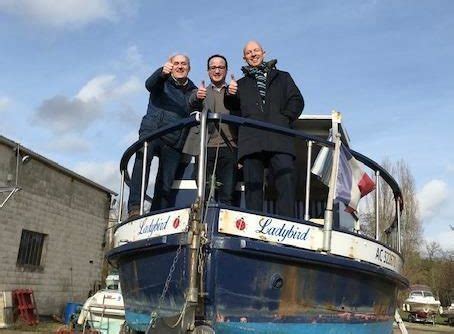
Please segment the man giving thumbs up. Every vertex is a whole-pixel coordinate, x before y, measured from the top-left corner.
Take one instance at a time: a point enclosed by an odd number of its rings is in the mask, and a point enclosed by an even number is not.
[[[215,197],[220,203],[231,205],[232,203],[234,188],[236,183],[237,165],[237,152],[236,143],[237,133],[235,128],[226,124],[221,124],[220,127],[210,126],[209,129],[207,149],[207,180],[211,181],[214,174],[215,181],[208,184],[216,185]],[[227,59],[221,55],[214,55],[208,58],[207,65],[208,75],[210,79],[210,83],[206,88],[203,80],[197,91],[191,95],[189,102],[192,109],[206,112],[226,114],[231,113],[224,105],[224,97],[227,86],[225,80],[228,68]],[[186,142],[183,152],[194,155],[199,155],[199,142],[200,138],[198,129],[193,128],[190,133]],[[207,196],[211,193],[209,188],[206,192]]]
[[[303,97],[288,72],[280,71],[275,68],[277,60],[264,61],[266,53],[257,41],[249,41],[243,49],[243,58],[248,65],[241,68],[245,76],[237,81],[232,77],[224,101],[227,109],[240,109],[240,116],[258,120],[289,128],[302,112],[304,105]],[[293,217],[296,187],[293,172],[294,168],[295,152],[293,139],[282,135],[250,128],[240,128],[238,143],[238,158],[243,167],[246,207],[252,210],[263,211],[263,183],[265,166],[270,166],[278,194],[277,205],[277,213],[284,216]]]

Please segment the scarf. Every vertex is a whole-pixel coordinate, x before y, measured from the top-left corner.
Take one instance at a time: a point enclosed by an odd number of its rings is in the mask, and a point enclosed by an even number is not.
[[[277,60],[272,60],[267,62],[262,62],[258,67],[246,66],[242,66],[242,70],[245,75],[250,75],[254,77],[256,81],[259,93],[261,97],[263,103],[265,103],[266,93],[266,75],[269,71],[275,67]]]

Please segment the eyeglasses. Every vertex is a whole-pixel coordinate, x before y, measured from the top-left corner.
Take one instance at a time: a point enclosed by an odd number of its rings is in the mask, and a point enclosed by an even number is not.
[[[217,70],[222,71],[226,70],[226,66],[210,66],[209,69],[209,71],[213,71],[213,72]]]

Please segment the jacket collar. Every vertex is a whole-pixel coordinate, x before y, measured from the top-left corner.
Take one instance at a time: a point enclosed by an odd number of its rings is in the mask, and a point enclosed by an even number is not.
[[[271,60],[266,62],[264,62],[258,67],[260,68],[266,73],[268,73],[274,69],[277,63],[277,60],[275,59]],[[249,66],[243,66],[241,69],[243,73],[247,76],[252,76],[252,73],[253,67]]]

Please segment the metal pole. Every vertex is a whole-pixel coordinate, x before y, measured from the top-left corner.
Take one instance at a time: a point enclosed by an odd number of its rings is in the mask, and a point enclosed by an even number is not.
[[[331,251],[331,239],[333,219],[333,205],[335,194],[335,188],[337,181],[338,167],[341,141],[340,140],[340,134],[336,133],[335,138],[335,148],[333,154],[333,160],[331,173],[329,185],[329,190],[327,203],[325,211],[324,221],[323,250],[327,252]]]
[[[125,170],[121,171],[121,177],[120,194],[119,202],[118,219],[118,223],[122,222],[121,221],[123,205],[124,187]]]
[[[2,208],[6,203],[15,193],[21,189],[21,188],[18,187],[14,187],[9,194],[5,199],[0,205],[0,208]]]
[[[380,190],[380,173],[378,170],[375,172],[376,180],[376,210],[375,214],[376,216],[375,235],[375,239],[378,240],[379,240],[379,210]]]
[[[143,215],[144,209],[145,188],[145,180],[146,176],[147,160],[148,143],[149,142],[145,141],[143,151],[144,149],[143,156],[142,176],[141,189],[141,194],[140,211],[140,215]]]
[[[207,128],[207,111],[199,113],[200,121],[200,150],[198,168],[198,191],[197,193],[199,201],[200,201],[202,217],[203,217],[204,208],[204,204],[206,183],[206,175],[205,171],[206,161],[206,150]]]
[[[397,248],[398,252],[401,252],[401,219],[400,202],[400,198],[399,196],[396,200],[397,212]]]
[[[18,185],[18,183],[19,168],[20,154],[20,144],[17,144],[16,157],[16,167],[15,184],[16,189]]]
[[[307,145],[308,145],[307,164],[306,184],[305,209],[304,218],[306,221],[310,219],[309,214],[309,206],[310,192],[311,168],[312,162],[311,164],[312,148],[313,142],[308,140]]]

